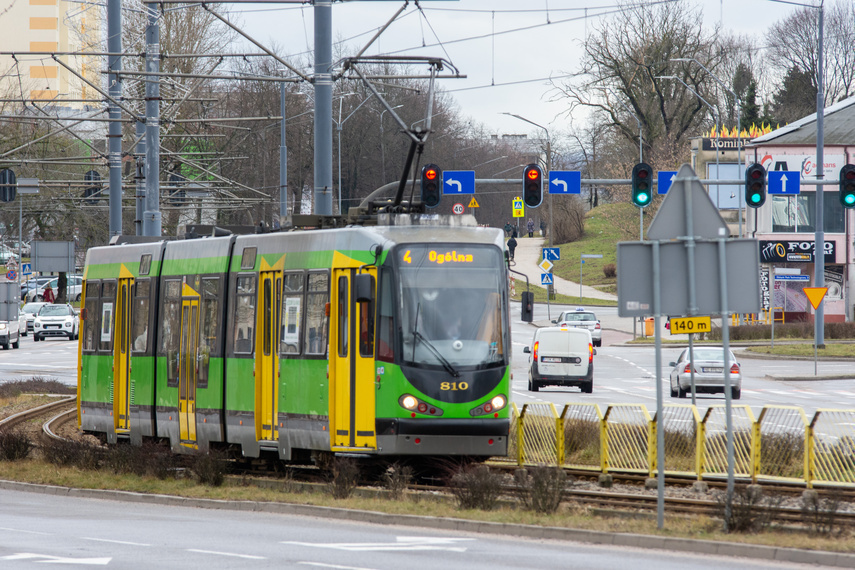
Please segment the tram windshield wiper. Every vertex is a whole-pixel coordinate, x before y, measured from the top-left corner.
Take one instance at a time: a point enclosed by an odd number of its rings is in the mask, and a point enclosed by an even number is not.
[[[432,343],[418,331],[418,322],[420,311],[420,302],[417,306],[417,308],[414,328],[412,333],[414,338],[413,345],[413,355],[412,359],[415,363],[415,349],[418,340],[422,340],[425,345],[440,362],[449,374],[456,378],[459,377],[459,373]]]
[[[460,374],[432,343],[423,335],[414,329],[413,334],[414,339],[423,341],[425,345],[437,359],[438,359],[449,374],[456,378],[460,376]],[[414,342],[414,348],[415,346],[415,340]]]

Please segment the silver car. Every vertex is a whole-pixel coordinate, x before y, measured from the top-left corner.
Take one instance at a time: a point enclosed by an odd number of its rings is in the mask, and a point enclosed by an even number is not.
[[[687,394],[691,392],[691,372],[694,367],[695,393],[724,393],[724,352],[722,346],[704,346],[693,348],[694,363],[691,361],[689,348],[684,350],[677,361],[668,364],[673,367],[670,376],[670,389],[672,397],[685,398]],[[732,399],[737,399],[741,398],[741,367],[732,352],[729,351],[728,361]]]
[[[560,327],[564,326],[582,328],[588,330],[591,335],[593,346],[600,347],[602,342],[602,331],[600,322],[592,311],[579,307],[579,308],[562,312],[558,319],[551,321],[555,324]]]

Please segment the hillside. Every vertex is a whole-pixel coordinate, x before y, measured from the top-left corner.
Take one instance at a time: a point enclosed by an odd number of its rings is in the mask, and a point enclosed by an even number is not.
[[[575,282],[580,280],[580,259],[582,254],[602,254],[603,258],[585,259],[582,268],[581,277],[583,285],[592,285],[603,291],[616,293],[616,277],[605,277],[603,267],[610,264],[616,264],[616,243],[623,241],[639,241],[639,219],[638,208],[629,203],[618,203],[602,205],[588,212],[585,217],[584,237],[576,241],[562,244],[558,244],[560,248],[561,260],[556,263],[553,272],[562,278]],[[649,209],[645,213],[644,220],[645,230],[655,212]]]

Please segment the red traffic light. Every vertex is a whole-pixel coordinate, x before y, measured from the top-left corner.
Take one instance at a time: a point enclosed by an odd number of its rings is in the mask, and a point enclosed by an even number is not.
[[[639,168],[636,173],[636,177],[643,179],[647,178],[649,174],[649,171],[643,168]]]
[[[540,176],[541,175],[539,169],[535,168],[531,168],[527,170],[526,175],[530,180],[537,180]]]
[[[437,172],[434,168],[429,168],[424,171],[424,177],[428,179],[429,180],[434,180],[437,176]]]

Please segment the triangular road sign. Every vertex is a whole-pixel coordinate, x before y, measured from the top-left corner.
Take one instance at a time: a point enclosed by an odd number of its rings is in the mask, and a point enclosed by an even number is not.
[[[468,205],[469,208],[478,208],[479,206],[478,202],[476,200],[473,195]]]
[[[667,240],[687,236],[687,198],[691,197],[690,208],[691,206],[692,232],[694,237],[705,239],[728,238],[729,231],[725,222],[695,173],[688,164],[684,164],[679,171],[648,229],[647,236],[649,240]]]
[[[814,310],[816,310],[823,299],[827,293],[828,287],[806,287],[802,289],[808,298]]]

